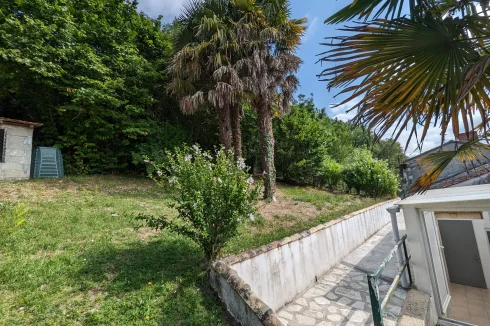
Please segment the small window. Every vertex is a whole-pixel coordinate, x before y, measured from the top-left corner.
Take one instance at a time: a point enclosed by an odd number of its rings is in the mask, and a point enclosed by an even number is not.
[[[4,129],[0,129],[0,163],[4,163],[5,161],[6,142],[6,130]]]

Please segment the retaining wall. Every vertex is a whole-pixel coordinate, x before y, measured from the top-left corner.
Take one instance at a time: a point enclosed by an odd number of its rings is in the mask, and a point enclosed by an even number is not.
[[[211,282],[233,316],[244,325],[256,325],[256,322],[242,320],[242,318],[250,319],[249,313],[256,315],[263,325],[281,325],[273,313],[281,308],[313,284],[322,275],[342,261],[347,255],[358,247],[385,225],[390,222],[390,216],[386,209],[396,203],[400,199],[395,199],[378,204],[350,214],[295,235],[237,255],[228,257],[214,264],[215,267],[211,274]],[[247,297],[252,297],[260,300],[260,308],[250,306]],[[227,300],[237,300],[241,302],[227,302]]]

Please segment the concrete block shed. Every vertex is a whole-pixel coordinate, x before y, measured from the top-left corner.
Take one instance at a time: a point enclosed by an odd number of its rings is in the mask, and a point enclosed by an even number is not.
[[[431,190],[424,194],[412,196],[398,203],[403,211],[406,227],[408,248],[412,256],[411,263],[416,288],[431,297],[431,325],[490,325],[490,185],[479,185]]]
[[[0,180],[16,180],[29,179],[30,175],[31,165],[33,129],[43,125],[38,123],[12,119],[0,117]]]

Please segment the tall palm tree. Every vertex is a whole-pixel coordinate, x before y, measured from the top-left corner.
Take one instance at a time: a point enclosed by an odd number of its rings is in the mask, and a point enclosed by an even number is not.
[[[478,137],[451,152],[441,152],[430,155],[424,163],[431,163],[426,172],[415,184],[415,191],[426,191],[453,158],[458,157],[467,162],[475,162],[481,155],[481,149],[490,147],[486,143],[490,135],[488,131],[490,108],[490,21],[488,17],[489,1],[457,0],[410,0],[408,16],[403,10],[403,0],[356,0],[327,19],[325,23],[341,23],[354,19],[365,20],[339,29],[349,34],[347,36],[333,37],[329,43],[324,44],[332,48],[325,52],[320,60],[329,66],[320,73],[319,78],[328,82],[328,88],[341,88],[340,94],[350,94],[339,105],[352,101],[358,102],[350,109],[358,111],[354,121],[373,129],[379,138],[394,128],[393,137],[398,138],[403,130],[408,129],[410,134],[407,142],[416,141],[420,149],[430,128],[436,126],[441,127],[441,145],[450,126],[456,138],[461,131],[468,135],[474,131],[478,133]]]
[[[298,85],[298,81],[294,74],[298,70],[301,60],[293,54],[300,41],[304,31],[304,19],[294,20],[288,18],[289,8],[289,1],[276,1],[275,4],[280,6],[273,8],[278,13],[272,23],[265,15],[262,7],[254,6],[255,2],[251,0],[241,0],[239,7],[246,13],[242,19],[235,24],[236,33],[240,48],[244,49],[245,55],[236,62],[236,69],[242,78],[243,88],[250,96],[252,105],[257,111],[260,136],[261,163],[264,177],[264,198],[272,198],[276,189],[276,173],[274,163],[274,139],[272,123],[274,113],[283,114],[289,110],[289,103]]]
[[[239,92],[242,85],[231,67],[233,58],[238,51],[236,40],[230,28],[231,19],[230,14],[231,2],[224,0],[193,0],[186,3],[184,11],[177,21],[178,31],[174,41],[177,51],[173,57],[168,69],[173,81],[169,84],[169,91],[180,98],[180,108],[184,114],[194,114],[206,101],[216,108],[219,121],[219,131],[220,141],[226,149],[230,149],[232,145],[230,108],[236,108],[238,105],[235,94]]]

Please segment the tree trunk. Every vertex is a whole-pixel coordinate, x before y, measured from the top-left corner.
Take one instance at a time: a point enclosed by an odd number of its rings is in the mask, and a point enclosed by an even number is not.
[[[258,119],[260,138],[260,142],[261,162],[264,180],[264,198],[267,199],[272,198],[276,190],[276,173],[274,163],[274,138],[272,124],[272,115],[268,106],[259,102],[256,106],[258,114]]]
[[[230,109],[228,105],[226,105],[218,109],[219,121],[219,139],[220,141],[223,145],[226,150],[232,149],[231,148],[231,137],[230,114]]]
[[[233,142],[234,152],[236,157],[242,157],[242,146],[240,118],[240,107],[237,105],[232,105],[231,108],[231,118],[232,132]]]

